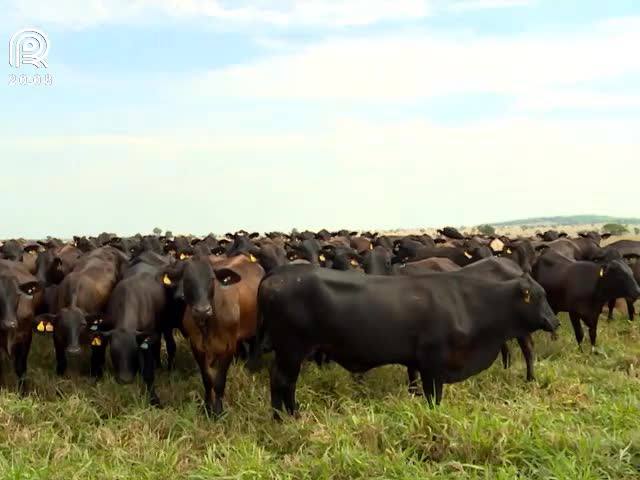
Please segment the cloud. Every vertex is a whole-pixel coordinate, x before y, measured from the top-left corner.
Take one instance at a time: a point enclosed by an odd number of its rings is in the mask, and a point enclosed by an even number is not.
[[[420,120],[385,121],[343,116],[335,119],[324,128],[259,136],[233,132],[157,133],[153,135],[29,137],[5,139],[0,146],[26,168],[7,175],[0,202],[24,195],[22,176],[47,184],[47,196],[52,203],[42,204],[38,196],[33,197],[34,208],[4,222],[6,234],[35,236],[54,233],[98,232],[107,229],[127,234],[151,230],[157,223],[184,232],[222,231],[242,227],[259,230],[326,227],[383,228],[473,224],[525,216],[594,212],[632,216],[634,206],[628,202],[628,189],[606,178],[637,178],[640,173],[639,121],[608,120],[556,121],[512,117],[464,126],[448,127]],[[51,210],[72,213],[72,221],[62,222]],[[42,157],[60,157],[54,164]]]
[[[198,95],[247,98],[309,100],[323,101],[329,99],[378,102],[411,102],[421,99],[468,93],[490,93],[510,96],[519,99],[520,105],[531,105],[530,97],[541,91],[553,95],[560,95],[553,92],[584,86],[594,82],[640,73],[640,58],[633,49],[640,43],[640,29],[630,22],[621,24],[630,27],[613,29],[606,23],[587,30],[551,35],[524,34],[505,37],[480,36],[471,34],[439,35],[422,32],[352,38],[333,38],[300,48],[293,52],[286,51],[249,63],[211,71],[194,79],[188,86]],[[594,98],[576,94],[572,100],[575,105],[582,99],[592,107]],[[601,99],[594,103],[607,104]]]
[[[451,2],[448,6],[448,9],[455,12],[463,12],[476,10],[489,9],[506,8],[530,6],[534,4],[537,0],[459,0]]]
[[[241,25],[264,25],[280,27],[342,27],[367,25],[384,22],[424,18],[430,14],[430,0],[283,0],[272,2],[238,1],[229,6],[218,0],[87,0],[80,8],[75,0],[59,0],[53,3],[40,0],[12,0],[10,10],[14,21],[18,23],[43,24],[52,24],[67,28],[78,29],[107,24],[147,23],[155,19],[169,18],[191,20],[209,19],[219,21],[225,28]]]
[[[614,94],[595,91],[583,90],[578,89],[574,90],[566,90],[531,92],[529,95],[520,97],[514,104],[515,109],[534,112],[546,112],[561,109],[566,109],[617,110],[623,109],[628,110],[640,110],[640,91],[636,94]]]

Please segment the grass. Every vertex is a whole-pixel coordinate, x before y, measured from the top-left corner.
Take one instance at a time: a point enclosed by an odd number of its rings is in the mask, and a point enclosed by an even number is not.
[[[460,384],[446,386],[442,406],[430,410],[422,398],[408,395],[404,369],[392,365],[369,372],[360,384],[336,365],[320,369],[310,363],[304,367],[297,390],[302,416],[277,424],[270,419],[267,371],[252,376],[240,365],[232,366],[227,387],[226,415],[216,422],[203,416],[201,382],[187,345],[179,344],[177,371],[158,373],[158,392],[165,406],[161,410],[147,406],[141,385],[119,386],[108,376],[98,384],[74,372],[62,379],[55,378],[51,340],[41,337],[35,338],[28,369],[33,393],[21,399],[11,387],[0,391],[0,479],[60,479],[287,478],[294,479],[407,478],[550,479],[640,479],[640,325],[622,320],[602,321],[599,339],[601,355],[578,352],[568,320],[563,316],[559,340],[553,341],[545,334],[536,334],[537,382],[524,382],[524,365],[516,345],[512,347],[515,364],[507,371],[498,363],[483,373]]]

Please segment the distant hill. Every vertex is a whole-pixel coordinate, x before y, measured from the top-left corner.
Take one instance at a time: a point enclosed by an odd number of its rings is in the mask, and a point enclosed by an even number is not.
[[[616,223],[628,225],[640,225],[640,218],[627,218],[607,216],[597,215],[575,215],[571,216],[539,217],[534,217],[523,219],[510,220],[505,222],[491,223],[494,227],[501,227],[525,225],[532,226],[559,225],[564,226],[590,224],[597,224]]]

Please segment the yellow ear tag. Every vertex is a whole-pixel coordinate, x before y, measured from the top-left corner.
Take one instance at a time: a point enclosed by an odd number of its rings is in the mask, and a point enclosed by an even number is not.
[[[322,254],[319,255],[319,260],[323,262],[326,260],[326,257]]]
[[[529,290],[525,290],[524,295],[524,302],[528,304],[530,303],[531,299],[530,295],[530,291]]]
[[[45,331],[50,333],[51,332],[55,331],[54,330],[53,324],[49,322],[48,321],[45,325]]]
[[[94,337],[91,343],[92,346],[101,346],[102,344],[102,339],[99,337]]]
[[[42,332],[46,331],[45,330],[44,322],[42,321],[40,321],[36,328],[37,328],[37,331]]]
[[[464,254],[466,258],[471,259],[472,257],[472,255],[466,251],[465,250]]]
[[[163,278],[163,284],[167,285],[171,285],[172,283],[172,282],[168,275],[166,273]]]
[[[373,250],[373,248],[374,248],[372,243],[370,243],[369,246],[369,250]]]
[[[181,259],[179,260],[183,260],[188,257],[187,256],[187,255],[183,253],[181,253],[179,257]]]
[[[353,258],[350,262],[351,265],[354,266],[359,266],[359,263],[354,259]]]
[[[604,277],[604,268],[603,266],[600,270],[599,275],[601,278]]]
[[[255,256],[253,254],[249,254],[249,260],[253,263],[257,262],[257,260]]]
[[[506,249],[508,250],[506,250],[508,254],[511,254],[512,252],[513,251],[509,248]]]

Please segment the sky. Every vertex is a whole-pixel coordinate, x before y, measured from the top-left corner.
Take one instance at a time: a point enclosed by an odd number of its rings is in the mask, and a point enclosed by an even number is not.
[[[34,27],[48,35],[47,69],[26,65],[15,69],[5,59],[5,78],[0,89],[0,238],[62,236],[109,231],[127,235],[159,227],[182,233],[220,233],[241,228],[262,231],[312,228],[416,228],[448,225],[461,226],[533,216],[595,213],[618,216],[640,216],[637,197],[640,166],[640,4],[635,0],[199,0],[0,0],[0,34],[7,49],[14,31]],[[51,75],[52,85],[20,85],[12,75]]]

